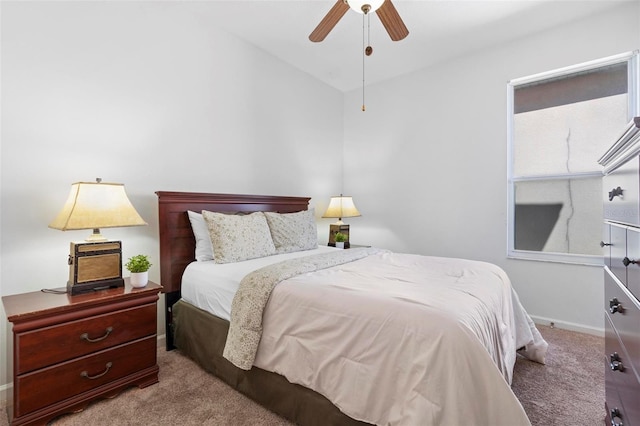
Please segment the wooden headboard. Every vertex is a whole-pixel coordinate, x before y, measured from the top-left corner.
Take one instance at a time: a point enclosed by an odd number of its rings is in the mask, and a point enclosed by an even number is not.
[[[230,213],[264,211],[287,213],[307,210],[310,197],[300,197],[250,195],[158,191],[159,225],[160,252],[161,283],[165,293],[180,291],[182,274],[189,263],[195,260],[195,240],[187,214],[188,210],[198,212],[205,210]]]
[[[231,213],[249,213],[257,211],[267,211],[283,213],[289,213],[308,210],[309,197],[296,197],[228,194],[157,191],[159,216],[160,262],[161,282],[165,296],[165,310],[166,344],[167,350],[173,349],[172,322],[172,306],[180,299],[182,275],[187,265],[195,260],[195,240],[188,217],[188,210],[199,212],[203,210]]]

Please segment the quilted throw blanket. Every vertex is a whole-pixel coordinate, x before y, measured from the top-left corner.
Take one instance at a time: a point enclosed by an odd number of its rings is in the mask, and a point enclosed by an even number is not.
[[[351,262],[385,250],[374,248],[359,248],[338,251],[284,261],[261,268],[246,275],[241,282],[232,303],[230,326],[225,347],[222,355],[239,368],[249,371],[253,365],[262,334],[263,327],[262,322],[264,309],[274,288],[279,282],[295,276]]]

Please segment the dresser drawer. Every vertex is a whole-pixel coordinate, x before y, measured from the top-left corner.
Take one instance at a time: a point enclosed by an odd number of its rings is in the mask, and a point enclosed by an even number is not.
[[[640,406],[637,401],[640,401],[640,379],[630,362],[628,353],[613,327],[609,314],[605,314],[605,347],[606,361],[605,380],[607,384],[607,392],[613,387],[617,388],[616,395],[612,395],[611,402],[617,396],[619,402],[623,408],[621,415],[624,424],[640,424]]]
[[[624,426],[626,418],[626,414],[618,395],[617,388],[615,384],[608,381],[605,384],[605,401],[606,415],[605,424],[608,425],[620,424],[621,421]],[[612,419],[613,415],[618,423],[614,423]],[[606,364],[605,368],[608,368],[608,360]]]
[[[614,424],[611,420],[612,417],[616,417],[618,422],[622,421],[624,425],[627,417],[621,400],[618,393],[618,385],[609,366],[610,361],[607,357],[605,360],[605,406],[607,415],[606,424]]]
[[[44,368],[15,378],[14,391],[17,397],[14,403],[14,416],[20,416],[101,386],[156,365],[156,335],[102,351],[51,367]]]
[[[622,287],[610,274],[605,267],[605,308],[609,313],[609,317],[622,343],[630,356],[630,364],[634,367],[636,371],[640,371],[640,304],[634,299],[632,299],[626,288]]]
[[[627,257],[631,263],[627,268],[627,276],[626,285],[630,292],[634,295],[636,299],[640,298],[640,230],[633,228],[629,228],[627,231]]]
[[[601,245],[603,249],[602,253],[603,255],[604,265],[611,268],[611,225],[607,222],[605,222],[603,228],[603,232],[602,236]]]
[[[604,206],[604,219],[634,225],[640,225],[640,206],[639,202],[640,194],[639,165],[639,157],[635,157],[628,162],[603,178]]]
[[[86,318],[36,330],[17,333],[15,337],[16,363],[16,374],[21,374],[110,347],[117,345],[156,333],[156,303]]]
[[[627,254],[627,250],[626,246],[627,242],[627,228],[624,226],[619,226],[611,223],[610,228],[610,263],[609,267],[616,277],[624,284],[626,284],[627,278],[627,268],[623,261]]]

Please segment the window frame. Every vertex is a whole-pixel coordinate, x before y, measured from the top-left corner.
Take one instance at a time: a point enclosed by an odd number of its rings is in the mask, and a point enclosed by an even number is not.
[[[541,81],[592,70],[612,65],[623,63],[627,63],[628,96],[627,121],[631,120],[640,112],[640,100],[639,91],[640,83],[638,50],[554,70],[511,80],[507,85],[507,211],[508,215],[507,224],[507,258],[598,266],[603,266],[603,255],[595,255],[519,250],[515,250],[515,187],[517,182],[532,181],[602,177],[602,171],[570,173],[558,175],[546,175],[519,177],[514,177],[513,173],[514,159],[514,137],[515,133],[514,112],[514,95],[517,87]]]

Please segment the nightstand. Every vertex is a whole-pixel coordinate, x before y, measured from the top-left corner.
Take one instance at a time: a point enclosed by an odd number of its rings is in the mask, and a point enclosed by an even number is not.
[[[161,286],[150,281],[145,288],[132,288],[127,277],[124,287],[114,288],[76,295],[35,292],[2,297],[8,321],[14,325],[8,339],[8,349],[13,348],[13,359],[8,359],[8,377],[13,377],[13,389],[6,404],[10,425],[43,424],[62,414],[81,410],[93,400],[105,397],[113,397],[127,387],[135,385],[142,388],[158,382],[157,347],[157,301]]]

